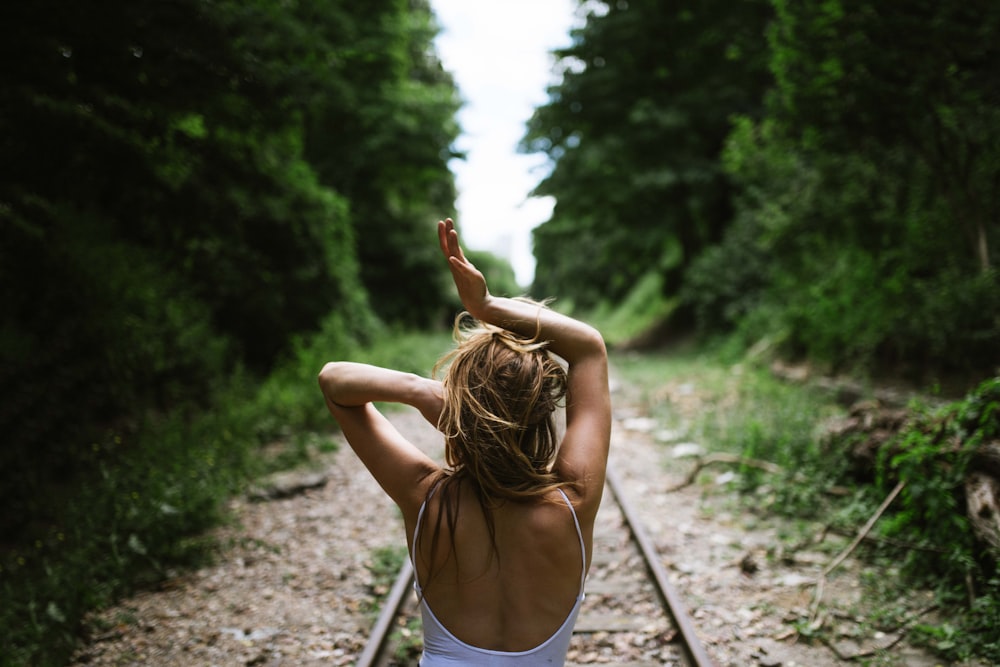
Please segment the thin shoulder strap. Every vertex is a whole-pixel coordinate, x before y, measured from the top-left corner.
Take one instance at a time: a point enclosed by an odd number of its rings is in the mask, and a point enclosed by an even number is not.
[[[582,562],[580,584],[580,593],[582,594],[585,586],[586,572],[586,549],[584,540],[576,512],[570,500],[562,488],[557,488],[571,512],[580,543],[581,551],[581,558]]]
[[[410,557],[414,572],[414,588],[418,595],[422,593],[422,590],[418,580],[416,554],[418,537],[423,516],[428,502],[434,495],[444,480],[439,480],[432,488],[422,503],[419,509],[414,531],[412,546]]]

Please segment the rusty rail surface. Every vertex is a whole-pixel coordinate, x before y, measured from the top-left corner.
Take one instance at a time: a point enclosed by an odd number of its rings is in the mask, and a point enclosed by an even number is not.
[[[670,581],[657,553],[655,546],[645,531],[634,509],[623,493],[622,484],[616,472],[609,466],[607,473],[607,484],[622,512],[632,535],[642,552],[644,560],[667,612],[673,620],[682,638],[683,647],[693,666],[700,667],[712,667],[713,663],[696,635],[692,621],[678,593]]]
[[[403,564],[391,590],[383,604],[382,610],[372,630],[369,640],[366,645],[356,664],[360,667],[371,667],[376,664],[391,630],[393,622],[397,616],[406,599],[406,596],[412,588],[414,577],[412,566],[408,556],[404,560]]]

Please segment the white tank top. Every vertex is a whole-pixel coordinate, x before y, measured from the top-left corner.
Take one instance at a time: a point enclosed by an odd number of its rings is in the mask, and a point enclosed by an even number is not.
[[[473,665],[487,667],[523,667],[527,665],[564,665],[574,627],[583,601],[586,567],[585,545],[579,523],[573,506],[562,489],[558,489],[572,514],[575,527],[580,541],[582,566],[579,592],[574,605],[560,627],[546,640],[534,648],[525,651],[509,652],[484,649],[465,643],[453,635],[436,617],[423,596],[418,577],[414,575],[414,587],[420,598],[420,607],[423,626],[424,648],[419,667],[453,667]],[[419,511],[413,539],[414,551],[411,556],[416,573],[415,549],[426,504],[426,499]]]

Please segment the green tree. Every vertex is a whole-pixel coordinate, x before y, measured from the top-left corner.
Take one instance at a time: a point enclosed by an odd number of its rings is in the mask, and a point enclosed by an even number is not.
[[[995,268],[998,202],[996,176],[1000,162],[1000,117],[995,100],[1000,12],[982,3],[958,6],[919,2],[891,5],[860,0],[809,5],[776,2],[776,18],[770,32],[775,85],[764,120],[740,119],[728,141],[725,166],[738,187],[735,222],[726,238],[691,267],[686,297],[697,306],[704,326],[740,325],[752,336],[779,335],[791,350],[838,364],[867,368],[876,363],[914,369],[956,369],[984,373],[997,360],[1000,337],[1000,279]],[[745,273],[751,267],[763,268],[752,276]]]
[[[447,162],[456,155],[451,147],[459,132],[455,116],[460,104],[454,82],[435,55],[432,41],[438,29],[426,0],[381,0],[367,3],[343,3],[337,24],[329,26],[341,34],[340,47],[330,59],[332,74],[342,81],[339,94],[326,96],[307,111],[307,154],[323,182],[348,198],[364,286],[375,296],[371,304],[384,319],[422,325],[440,320],[449,279],[432,242],[435,223],[454,212],[455,186]]]
[[[1000,232],[1000,190],[996,176],[1000,171],[1000,105],[996,104],[1000,80],[1000,10],[993,2],[941,3],[924,0],[888,4],[864,0],[840,0],[806,4],[775,0],[777,20],[771,33],[772,68],[777,84],[772,113],[807,148],[864,155],[911,186],[906,199],[922,199],[922,205],[941,203],[942,225],[966,243],[964,251],[985,272],[994,264]]]
[[[534,291],[541,294],[558,293],[585,307],[619,299],[648,271],[660,272],[665,292],[676,293],[687,266],[703,249],[718,241],[731,215],[729,187],[718,157],[733,113],[756,114],[768,78],[764,30],[771,12],[767,1],[681,3],[629,2],[590,3],[586,25],[574,32],[572,46],[556,51],[563,80],[550,90],[550,102],[536,110],[523,141],[523,150],[546,153],[553,161],[552,173],[537,187],[537,193],[557,198],[552,217],[535,230],[534,241],[538,266]]]

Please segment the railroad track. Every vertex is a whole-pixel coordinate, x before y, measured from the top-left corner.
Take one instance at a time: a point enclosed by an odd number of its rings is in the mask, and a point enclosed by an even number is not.
[[[567,667],[609,662],[620,667],[659,667],[663,665],[683,665],[693,667],[707,667],[713,664],[700,642],[680,597],[668,578],[652,542],[623,491],[621,480],[613,469],[608,468],[607,492],[595,525],[594,553],[586,587],[587,597],[576,624]],[[419,640],[419,615],[412,587],[413,573],[410,561],[406,559],[386,600],[368,642],[357,663],[357,667],[412,667],[420,654],[407,656],[406,645],[415,646],[414,639]]]

